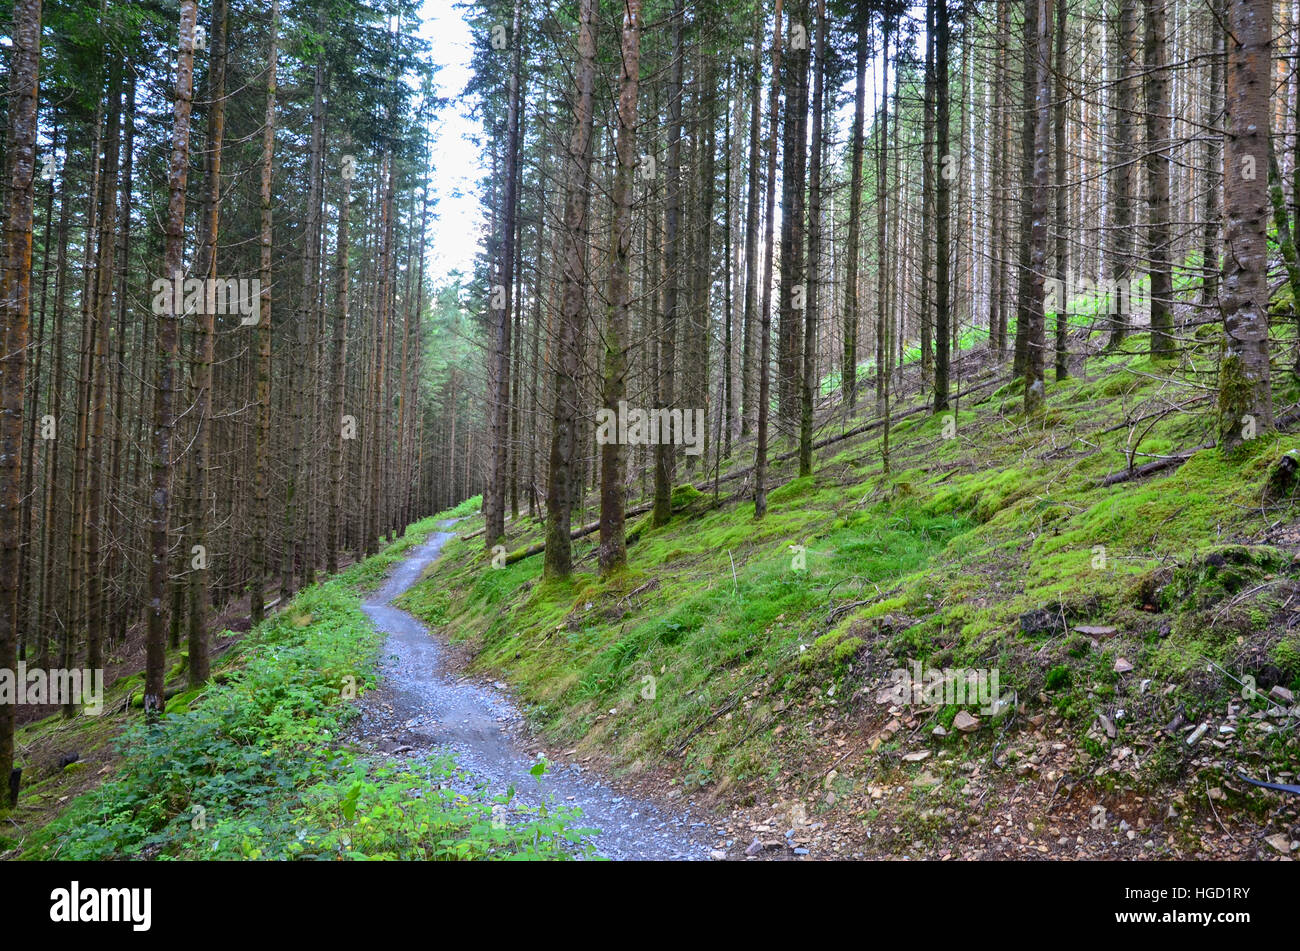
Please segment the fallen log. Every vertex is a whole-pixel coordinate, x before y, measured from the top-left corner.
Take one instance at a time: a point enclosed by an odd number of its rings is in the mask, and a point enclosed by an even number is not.
[[[817,450],[884,426],[885,420],[881,419],[814,442],[812,447]],[[507,566],[541,553],[545,550],[545,540],[507,554],[504,562]],[[753,470],[751,466],[744,469],[731,472],[716,479],[694,484],[695,489],[703,493],[719,484],[739,478]],[[1006,380],[999,376],[975,386],[970,387],[953,397],[955,401]],[[576,540],[598,531],[601,523],[597,520],[570,531],[570,539]],[[932,404],[926,402],[890,418],[891,424],[930,409]],[[643,514],[653,509],[653,502],[648,502],[625,511],[625,518]],[[773,457],[771,465],[798,457],[798,449]],[[462,540],[468,540],[482,534],[485,529],[480,529],[470,534],[462,536]]]
[[[883,427],[885,420],[878,419],[841,433],[815,441],[812,446],[814,451],[871,431]],[[719,484],[740,478],[752,472],[755,467],[749,466],[742,469],[732,471],[715,479],[695,484],[697,490],[705,492]],[[985,382],[968,388],[952,397],[954,402],[994,385],[1007,382],[1004,377],[998,376]],[[932,404],[927,402],[890,417],[891,426],[901,420],[932,409]],[[769,466],[797,458],[799,453],[796,449],[771,458]]]
[[[1191,450],[1158,460],[1136,467],[1109,474],[1101,481],[1101,487],[1106,487],[1145,477],[1172,467],[1179,466],[1197,452],[1207,448],[1211,448],[1216,444],[1211,442],[1200,445]]]
[[[541,541],[508,554],[505,560],[505,565],[510,565],[545,551],[545,542]],[[571,530],[570,535],[571,540],[576,540],[598,531],[600,526],[600,521],[596,520],[577,529]],[[626,510],[624,514],[624,518],[645,514],[653,509],[655,503],[651,502]]]

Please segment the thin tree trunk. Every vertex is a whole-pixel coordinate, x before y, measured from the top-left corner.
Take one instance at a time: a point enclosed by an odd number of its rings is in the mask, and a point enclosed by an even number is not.
[[[1065,0],[1057,0],[1056,19],[1055,90],[1054,132],[1055,136],[1055,217],[1056,237],[1055,248],[1057,285],[1055,341],[1055,380],[1068,378],[1069,247],[1067,212],[1066,126],[1067,106],[1067,62],[1066,57],[1067,5]]]
[[[759,203],[761,148],[760,136],[761,90],[762,67],[761,63],[763,15],[761,5],[757,5],[755,13],[755,27],[753,39],[753,60],[751,65],[749,159],[746,208],[745,269],[745,293],[742,335],[741,374],[741,390],[742,404],[740,433],[742,437],[750,434],[755,414],[753,356],[758,284],[757,266],[758,260]]]
[[[851,136],[850,202],[846,243],[845,305],[843,339],[842,389],[848,406],[848,416],[852,415],[856,407],[858,393],[857,374],[859,330],[860,326],[859,273],[861,251],[861,221],[863,165],[864,161],[865,86],[870,30],[870,18],[866,10],[859,6],[855,71],[854,117]]]
[[[169,479],[174,425],[174,364],[178,355],[178,314],[173,293],[163,295],[165,303],[156,316],[155,425],[150,520],[151,555],[147,616],[144,708],[146,717],[156,717],[163,712],[166,659],[164,620],[164,600],[168,581],[170,496]],[[168,179],[169,197],[163,272],[170,280],[179,280],[183,263],[186,184],[189,162],[189,130],[192,101],[194,38],[197,15],[197,0],[182,0],[181,7],[173,135]]]
[[[826,34],[825,0],[818,0],[810,169],[807,256],[807,289],[802,352],[803,358],[800,415],[799,469],[801,477],[811,475],[813,466],[812,440],[814,401],[817,383],[816,370],[816,331],[819,314],[819,282],[821,262],[821,172]]]
[[[1138,84],[1136,0],[1121,0],[1117,35],[1120,72],[1116,97],[1116,133],[1112,157],[1112,217],[1109,230],[1112,236],[1111,285],[1114,296],[1109,302],[1111,317],[1111,333],[1108,346],[1117,347],[1128,333],[1132,297],[1129,281],[1133,271],[1134,237],[1133,165],[1135,160],[1134,131]]]
[[[617,419],[620,405],[626,394],[628,324],[630,307],[629,274],[633,230],[632,215],[632,180],[637,160],[636,145],[637,105],[640,63],[641,0],[624,0],[620,90],[618,102],[617,165],[611,198],[614,214],[611,250],[609,303],[604,344],[603,406]],[[616,431],[613,439],[606,439],[601,448],[601,502],[599,559],[602,572],[607,574],[626,566],[625,513],[626,450]]]
[[[668,130],[668,149],[665,172],[667,181],[663,299],[663,310],[658,367],[657,407],[666,411],[676,401],[674,392],[679,274],[679,222],[682,206],[680,179],[682,124],[682,99],[684,47],[683,36],[684,0],[674,0],[672,16],[672,60],[669,73]],[[674,446],[666,431],[668,424],[664,423],[664,429],[656,433],[653,524],[660,527],[671,519],[671,496],[675,465]]]
[[[936,23],[936,151],[939,164],[936,185],[935,369],[934,408],[936,413],[949,409],[949,380],[951,347],[950,332],[952,324],[950,274],[951,251],[950,244],[950,206],[951,182],[955,174],[955,157],[950,153],[949,70],[949,17],[946,1],[937,0]]]
[[[781,24],[783,0],[776,0],[772,53],[773,64],[769,103],[769,133],[766,180],[766,218],[764,228],[764,255],[759,352],[759,381],[758,428],[755,467],[755,519],[762,519],[766,513],[767,501],[766,477],[769,433],[770,397],[771,288],[773,272],[773,253],[777,135],[779,124],[780,65],[782,38]]]
[[[250,586],[250,617],[254,627],[263,620],[266,582],[269,502],[269,459],[271,399],[272,263],[272,182],[276,109],[276,82],[277,34],[279,22],[279,0],[272,0],[267,62],[266,99],[262,146],[260,194],[260,300],[256,328],[257,350],[256,392],[257,412],[254,443],[254,529],[252,547],[252,576]]]
[[[1151,353],[1153,358],[1164,359],[1174,356],[1173,323],[1171,308],[1173,293],[1170,265],[1170,151],[1172,144],[1168,70],[1166,64],[1166,0],[1145,0],[1145,14],[1146,158],[1148,194],[1148,253],[1150,277],[1150,311]]]
[[[585,279],[585,255],[589,228],[590,170],[594,144],[592,134],[598,0],[580,0],[578,60],[575,80],[574,123],[565,163],[565,201],[563,243],[562,301],[555,383],[555,394],[547,503],[547,540],[544,573],[547,578],[567,578],[572,570],[570,528],[576,485],[574,467],[576,450],[578,351]]]
[[[517,187],[521,85],[520,0],[514,0],[511,35],[513,62],[508,94],[507,143],[502,209],[504,239],[496,266],[497,278],[490,303],[495,322],[494,350],[490,381],[491,445],[491,469],[484,501],[484,512],[487,525],[485,544],[489,550],[504,537],[505,502],[510,400],[510,376],[512,297],[514,292],[515,218],[515,198]]]
[[[1215,133],[1223,119],[1224,37],[1225,0],[1215,0],[1211,9],[1212,23],[1211,64],[1208,105],[1205,118],[1208,133],[1205,137],[1205,165],[1207,178],[1203,216],[1204,226],[1202,248],[1202,281],[1200,303],[1204,309],[1217,305],[1219,272],[1220,192],[1224,182],[1221,164],[1223,137]]]
[[[1051,106],[1050,59],[1052,28],[1052,0],[1027,0],[1027,5],[1036,5],[1033,34],[1026,28],[1026,49],[1033,49],[1036,79],[1032,198],[1026,196],[1032,204],[1030,271],[1021,275],[1028,284],[1024,407],[1027,415],[1037,414],[1045,400],[1045,368],[1046,346],[1044,295],[1047,260],[1047,227],[1048,167],[1050,156]]]

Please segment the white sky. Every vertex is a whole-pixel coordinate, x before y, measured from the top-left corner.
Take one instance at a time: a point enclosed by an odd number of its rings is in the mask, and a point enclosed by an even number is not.
[[[471,272],[483,223],[483,213],[478,192],[478,181],[484,174],[482,151],[468,138],[482,131],[479,123],[464,116],[458,100],[470,78],[471,38],[469,26],[449,0],[425,0],[420,35],[431,43],[433,60],[441,67],[435,78],[437,94],[452,100],[434,119],[434,169],[431,192],[438,202],[436,208],[437,219],[432,223],[431,264],[434,283],[438,284],[452,270]]]

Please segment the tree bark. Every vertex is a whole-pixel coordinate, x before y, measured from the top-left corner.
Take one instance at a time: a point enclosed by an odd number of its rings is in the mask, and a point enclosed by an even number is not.
[[[148,598],[144,700],[145,716],[151,718],[161,715],[164,705],[164,681],[166,665],[164,602],[168,581],[170,490],[168,477],[172,458],[171,442],[174,426],[174,366],[178,353],[178,317],[173,294],[167,293],[156,323],[156,349],[153,465],[150,516],[151,555]],[[186,186],[189,162],[189,142],[192,99],[194,36],[197,17],[197,0],[182,0],[181,7],[172,143],[168,179],[169,195],[163,273],[170,280],[179,280],[183,263]]]
[[[512,337],[512,296],[514,292],[515,222],[520,120],[521,77],[520,0],[514,0],[510,40],[512,48],[512,68],[508,94],[507,135],[502,206],[503,239],[496,267],[497,278],[490,303],[495,322],[494,348],[490,379],[491,445],[491,469],[484,501],[484,512],[487,525],[485,544],[489,551],[504,535],[510,396],[510,364]]]
[[[674,0],[672,16],[672,58],[669,72],[668,109],[668,151],[665,171],[666,181],[665,242],[663,290],[663,310],[658,367],[657,405],[661,410],[672,407],[674,400],[679,273],[679,222],[681,211],[680,164],[682,129],[682,96],[684,47],[683,34],[684,0]],[[654,523],[657,527],[671,520],[671,496],[675,465],[675,446],[663,431],[655,441]]]
[[[769,135],[766,180],[764,257],[759,350],[759,382],[758,427],[755,469],[755,519],[762,519],[766,513],[767,499],[766,481],[770,407],[770,374],[771,290],[773,266],[773,251],[777,138],[779,115],[780,66],[782,37],[781,26],[783,0],[776,0],[773,40],[773,66],[769,102]]]
[[[4,160],[7,190],[3,228],[3,271],[0,275],[0,322],[4,348],[0,363],[0,498],[0,669],[16,671],[18,630],[20,621],[18,579],[23,540],[21,534],[22,420],[31,301],[30,289],[37,127],[41,25],[41,0],[16,0],[13,7],[12,46],[10,57],[8,120]],[[0,778],[8,784],[14,760],[15,704],[0,704]],[[10,785],[16,801],[16,781]]]
[[[821,173],[826,36],[825,0],[817,0],[817,15],[814,88],[813,92],[807,251],[807,289],[803,331],[800,415],[799,470],[801,476],[811,475],[813,466],[812,440],[814,403],[817,386],[816,363],[816,333],[819,316],[821,249]]]
[[[1145,0],[1145,16],[1146,159],[1148,194],[1148,253],[1150,276],[1150,310],[1151,354],[1153,358],[1166,359],[1174,356],[1173,323],[1171,308],[1173,292],[1170,264],[1170,171],[1171,125],[1168,70],[1166,64],[1166,0]]]
[[[563,234],[563,264],[561,316],[556,367],[552,438],[550,450],[550,477],[548,486],[545,577],[555,579],[567,578],[572,570],[570,527],[576,486],[575,465],[579,359],[578,346],[583,308],[591,165],[593,149],[592,134],[598,0],[580,0],[580,14],[573,125],[565,165],[565,204]]]
[[[1056,235],[1055,248],[1057,286],[1055,340],[1055,379],[1059,381],[1068,377],[1069,256],[1066,132],[1067,103],[1067,5],[1065,0],[1057,0],[1056,18],[1055,89],[1054,119],[1055,147],[1055,220]]]
[[[1220,302],[1224,317],[1225,340],[1220,367],[1219,402],[1219,445],[1229,451],[1241,445],[1249,436],[1272,429],[1272,402],[1268,348],[1267,228],[1269,209],[1266,172],[1268,146],[1272,0],[1227,0],[1227,134],[1225,144],[1225,209],[1227,253]]]
[[[935,339],[935,364],[934,409],[937,414],[949,408],[949,380],[951,345],[950,334],[952,319],[951,311],[950,250],[950,202],[952,174],[955,170],[955,157],[950,153],[949,60],[949,17],[946,0],[937,0],[935,84],[938,175],[936,183]]]
[[[1108,347],[1117,347],[1128,333],[1132,297],[1129,282],[1133,273],[1134,234],[1133,185],[1135,156],[1134,131],[1138,84],[1136,0],[1121,0],[1118,24],[1117,42],[1120,72],[1116,95],[1115,144],[1111,157],[1112,173],[1112,217],[1109,231],[1112,236],[1111,257],[1111,283],[1114,296],[1109,302],[1112,327]]]
[[[865,114],[865,87],[870,29],[870,18],[863,8],[857,10],[858,21],[855,78],[854,118],[852,127],[850,153],[851,159],[849,208],[846,241],[845,304],[843,338],[842,388],[850,417],[856,409],[858,345],[860,321],[859,276],[861,249],[861,220]]]
[[[603,404],[616,418],[627,389],[627,342],[630,303],[629,274],[633,231],[632,214],[633,197],[632,182],[637,159],[636,147],[637,101],[639,87],[641,0],[624,0],[621,57],[622,68],[618,104],[617,163],[611,200],[614,214],[611,253],[608,308],[604,344]],[[602,573],[608,574],[625,566],[627,560],[625,530],[626,476],[626,449],[616,434],[612,440],[607,440],[601,448],[601,501],[599,561]]]
[[[256,392],[257,412],[254,441],[254,529],[252,547],[252,576],[250,586],[250,618],[254,627],[263,620],[265,595],[268,537],[269,487],[268,482],[271,402],[272,258],[272,182],[276,109],[276,78],[277,34],[279,22],[279,0],[272,0],[267,61],[266,100],[262,143],[260,197],[260,298],[256,331],[257,349]]]

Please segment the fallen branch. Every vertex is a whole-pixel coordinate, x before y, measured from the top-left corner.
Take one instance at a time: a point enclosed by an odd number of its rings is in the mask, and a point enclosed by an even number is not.
[[[885,419],[878,419],[838,434],[816,441],[811,445],[814,451],[871,431],[883,427]],[[734,470],[713,480],[695,484],[694,488],[705,493],[720,483],[735,480],[752,472],[755,467],[749,466],[742,469]],[[972,386],[951,398],[955,401],[1007,380],[999,375],[983,383]],[[926,402],[893,416],[889,421],[891,426],[908,417],[932,410],[932,403]],[[769,460],[769,466],[797,458],[799,453],[797,449],[776,456]]]
[[[1191,450],[1151,462],[1135,468],[1131,468],[1107,475],[1101,482],[1101,487],[1106,487],[1145,477],[1152,474],[1180,465],[1197,452],[1212,447],[1216,444],[1211,442],[1203,444]]]
[[[506,555],[505,565],[509,565],[545,551],[545,540]],[[570,540],[576,540],[598,531],[601,522],[597,520],[570,532]],[[647,513],[653,509],[655,503],[649,502],[625,511],[625,518]]]

